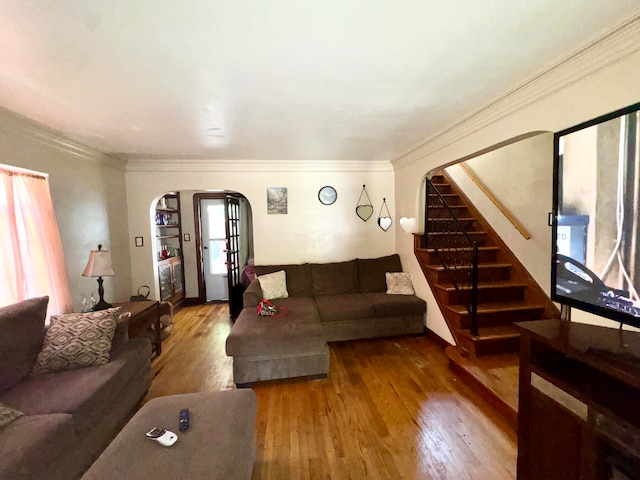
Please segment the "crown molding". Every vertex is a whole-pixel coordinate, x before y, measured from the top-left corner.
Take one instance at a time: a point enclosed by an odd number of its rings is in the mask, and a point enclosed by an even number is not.
[[[4,132],[11,135],[18,136],[81,159],[96,162],[114,168],[124,170],[126,163],[124,159],[105,153],[71,139],[58,131],[4,108],[0,107],[0,132]]]
[[[127,161],[126,170],[134,172],[214,172],[218,173],[223,172],[312,172],[393,172],[393,167],[390,161],[330,160],[315,161],[311,160],[281,161],[261,160],[205,160],[201,159],[183,160],[136,159]]]
[[[474,111],[457,122],[440,131],[391,162],[395,168],[401,168],[417,161],[523,108],[536,102],[640,51],[640,13],[637,13],[608,29],[586,43],[580,45],[557,59],[548,66],[498,97],[484,106]]]

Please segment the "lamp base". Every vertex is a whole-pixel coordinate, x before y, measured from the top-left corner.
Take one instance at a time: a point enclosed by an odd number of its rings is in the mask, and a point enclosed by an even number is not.
[[[103,281],[102,277],[98,277],[97,281],[98,283],[98,287],[99,299],[98,303],[94,306],[93,310],[96,311],[107,309],[112,307],[112,305],[108,303],[104,300],[104,294]]]
[[[101,299],[98,303],[94,306],[93,311],[98,311],[106,309],[111,308],[114,306],[110,304]]]

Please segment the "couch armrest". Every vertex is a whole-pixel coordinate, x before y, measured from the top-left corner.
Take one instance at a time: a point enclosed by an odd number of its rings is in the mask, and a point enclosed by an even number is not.
[[[257,307],[259,303],[263,298],[263,293],[259,281],[255,278],[249,285],[243,294],[243,308],[253,307]]]

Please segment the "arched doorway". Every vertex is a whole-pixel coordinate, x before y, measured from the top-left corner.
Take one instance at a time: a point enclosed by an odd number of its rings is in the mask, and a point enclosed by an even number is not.
[[[245,196],[237,192],[225,191],[223,192],[198,192],[193,195],[194,223],[196,235],[195,244],[199,303],[221,301],[229,301],[230,316],[235,319],[242,308],[242,294],[246,286],[242,274],[245,267],[253,258],[252,212],[250,204]]]

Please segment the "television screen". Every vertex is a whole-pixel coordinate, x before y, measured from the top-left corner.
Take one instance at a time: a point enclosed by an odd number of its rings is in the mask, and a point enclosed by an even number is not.
[[[551,299],[558,302],[640,328],[640,112],[640,103],[554,134],[554,213]]]

